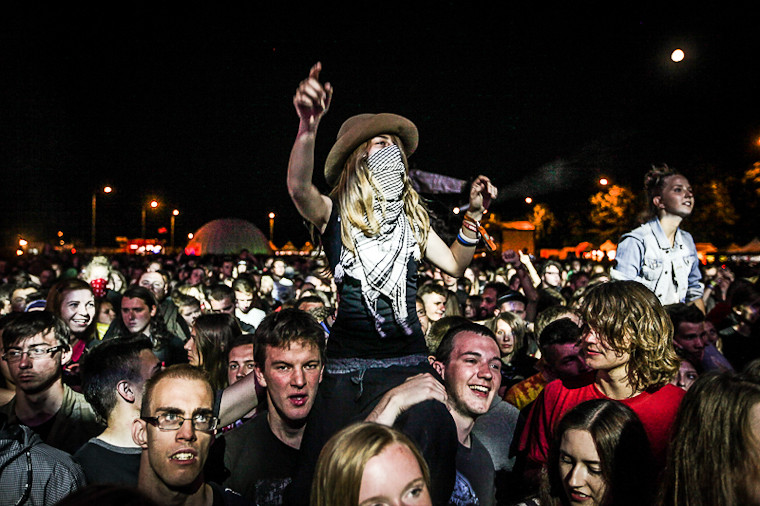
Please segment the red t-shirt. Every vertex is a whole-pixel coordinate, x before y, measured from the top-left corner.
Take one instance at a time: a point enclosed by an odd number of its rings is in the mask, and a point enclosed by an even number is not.
[[[529,414],[520,442],[520,450],[528,450],[527,457],[532,464],[543,465],[548,459],[549,449],[554,430],[565,413],[584,401],[595,399],[608,399],[594,384],[595,372],[594,371],[566,381],[556,380],[548,384],[539,396]],[[664,461],[673,423],[679,406],[685,392],[678,387],[668,384],[656,390],[645,391],[631,398],[619,401],[631,408],[637,415],[641,421],[649,439],[655,460],[662,465]]]

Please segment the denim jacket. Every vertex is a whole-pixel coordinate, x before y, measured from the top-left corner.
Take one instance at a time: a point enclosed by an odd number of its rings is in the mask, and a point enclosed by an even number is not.
[[[658,219],[655,218],[621,237],[616,256],[616,265],[611,272],[612,279],[638,281],[654,292],[663,305],[691,301],[702,297],[704,288],[701,282],[701,273],[695,244],[691,235],[679,228],[676,232],[673,247],[663,232]]]

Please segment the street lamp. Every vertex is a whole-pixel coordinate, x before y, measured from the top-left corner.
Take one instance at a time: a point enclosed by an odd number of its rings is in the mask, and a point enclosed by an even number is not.
[[[171,216],[170,225],[171,240],[170,244],[172,252],[174,251],[175,243],[175,218],[180,214],[178,210],[174,209]]]
[[[105,186],[101,190],[97,191],[92,194],[91,206],[92,210],[91,233],[91,246],[95,248],[96,242],[96,214],[97,198],[97,194],[101,191],[106,194],[112,193],[113,189],[109,186]]]
[[[273,232],[275,213],[271,211],[268,215],[269,219],[269,240],[273,245]]]
[[[152,209],[156,209],[159,205],[158,200],[152,199],[147,205],[143,205],[141,211],[141,238],[145,241],[146,231],[146,213],[148,206]]]

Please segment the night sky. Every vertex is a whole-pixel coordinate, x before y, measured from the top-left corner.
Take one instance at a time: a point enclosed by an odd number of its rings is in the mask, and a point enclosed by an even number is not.
[[[2,239],[10,242],[19,235],[53,242],[56,231],[89,244],[91,193],[108,183],[117,191],[98,200],[98,244],[114,246],[114,237],[140,235],[140,205],[155,196],[163,205],[148,215],[148,232],[168,226],[171,209],[178,208],[177,242],[209,220],[228,217],[248,219],[267,233],[269,211],[276,212],[275,244],[292,240],[299,246],[308,237],[284,187],[287,161],[298,123],[291,99],[297,85],[315,61],[323,61],[323,78],[335,86],[333,105],[321,125],[316,156],[321,166],[342,122],[351,115],[366,112],[394,112],[411,118],[420,130],[420,147],[410,161],[416,168],[467,179],[483,172],[493,179],[506,196],[492,207],[506,218],[522,218],[527,209],[522,200],[526,193],[560,213],[588,200],[600,174],[638,190],[649,164],[663,161],[682,170],[738,174],[760,158],[760,123],[757,21],[741,9],[690,7],[688,11],[655,7],[608,8],[612,2],[573,2],[573,8],[518,9],[511,6],[478,8],[471,2],[442,2],[413,6],[385,2],[347,11],[321,4],[319,11],[289,5],[292,12],[276,12],[252,6],[247,10],[142,8],[133,3],[111,4],[108,10],[20,7],[8,9],[0,31],[0,148]],[[674,48],[684,49],[687,59],[676,65],[668,58]],[[315,183],[327,191],[319,166]],[[450,197],[435,201],[446,206],[457,200]]]

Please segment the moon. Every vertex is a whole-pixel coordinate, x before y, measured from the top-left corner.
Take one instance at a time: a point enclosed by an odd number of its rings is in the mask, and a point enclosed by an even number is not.
[[[677,63],[682,61],[683,60],[685,56],[684,52],[680,49],[677,49],[672,52],[671,57],[672,61]]]

